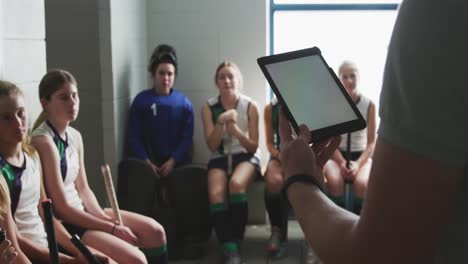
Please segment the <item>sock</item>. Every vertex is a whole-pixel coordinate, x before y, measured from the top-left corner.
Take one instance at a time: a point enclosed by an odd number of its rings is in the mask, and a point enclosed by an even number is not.
[[[238,244],[234,242],[225,242],[224,244],[223,242],[223,247],[224,251],[229,252],[233,252],[238,251]]]
[[[213,223],[216,234],[218,239],[220,243],[224,243],[232,240],[231,229],[231,221],[229,218],[229,213],[225,205],[225,203],[218,203],[214,204],[211,204],[210,209],[213,220]]]
[[[275,193],[270,192],[265,188],[264,196],[265,198],[265,203],[268,214],[270,220],[271,226],[275,226],[280,228],[281,232],[281,237],[282,241],[287,241],[288,213],[288,206],[287,202],[282,195],[280,191]]]
[[[353,212],[358,215],[360,215],[360,212],[362,208],[364,202],[363,198],[362,198],[355,196],[354,204],[354,208]]]
[[[344,204],[345,198],[345,196],[344,195],[334,196],[329,193],[326,195],[337,205],[343,208],[344,208],[345,202]]]
[[[230,195],[230,209],[229,211],[230,215],[230,219],[232,219],[232,223],[231,225],[232,229],[232,233],[234,241],[239,242],[243,240],[245,231],[245,228],[247,221],[248,212],[247,197],[246,193],[234,193]]]
[[[140,249],[145,255],[147,259],[149,264],[168,264],[168,260],[167,247],[165,243],[163,246],[156,248],[142,248]]]

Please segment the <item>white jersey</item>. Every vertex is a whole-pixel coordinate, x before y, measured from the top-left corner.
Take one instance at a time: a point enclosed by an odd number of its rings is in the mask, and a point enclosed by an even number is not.
[[[22,236],[43,247],[48,247],[47,237],[42,220],[38,212],[38,205],[40,201],[40,197],[41,183],[39,161],[36,159],[29,157],[25,152],[25,167],[21,176],[21,191],[17,207],[13,217],[19,232]]]
[[[84,207],[81,199],[79,196],[74,183],[78,175],[80,166],[79,159],[79,140],[78,131],[72,127],[68,126],[65,132],[66,136],[65,140],[61,139],[62,141],[66,141],[68,145],[65,150],[66,168],[66,173],[64,181],[64,189],[67,202],[71,206],[84,211]],[[54,128],[47,122],[43,122],[38,128],[33,131],[32,137],[39,136],[45,136],[50,137],[54,144],[60,137],[56,132]],[[63,180],[63,174],[62,177]]]
[[[251,99],[241,94],[235,109],[238,113],[238,118],[237,123],[238,127],[248,135],[249,128],[248,127],[248,113]],[[230,139],[227,133],[223,133],[222,144],[218,150],[212,153],[211,159],[221,157],[227,154],[226,151],[228,148],[228,144],[232,144],[232,154],[248,153],[247,151],[241,144],[237,138],[233,137]],[[208,104],[212,112],[213,122],[216,123],[218,117],[224,110],[222,105],[218,96],[208,100]]]
[[[351,144],[350,148],[351,152],[360,152],[364,151],[367,146],[367,127],[363,129],[352,133],[351,134]],[[356,106],[367,123],[368,121],[368,113],[369,107],[371,102],[370,99],[362,95],[361,95],[359,100]],[[345,151],[347,150],[347,134],[341,134],[341,142],[339,148],[340,150]]]

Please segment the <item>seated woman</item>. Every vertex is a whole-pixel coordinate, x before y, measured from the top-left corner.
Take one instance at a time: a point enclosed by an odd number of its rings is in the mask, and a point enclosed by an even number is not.
[[[201,181],[206,184],[206,175],[188,175],[181,173],[172,173],[174,168],[192,163],[191,149],[193,144],[194,122],[194,115],[191,101],[180,91],[174,88],[174,84],[178,68],[177,56],[174,48],[166,44],[161,44],[156,47],[150,58],[148,68],[152,82],[152,87],[141,92],[136,96],[132,103],[129,116],[128,137],[130,156],[138,159],[145,160],[159,177],[156,184],[156,189],[159,206],[165,209],[157,213],[163,220],[166,209],[173,210],[174,214],[169,215],[176,219],[167,219],[163,223],[169,236],[175,233],[176,237],[168,237],[171,255],[171,259],[180,257],[185,246],[185,253],[192,243],[197,243],[209,236],[208,232],[210,228],[209,222],[208,203],[206,196],[206,186],[200,185]],[[196,257],[202,254],[200,247],[193,255]],[[191,223],[200,223],[208,227],[195,226]],[[186,191],[192,193],[192,195],[186,195]]]
[[[10,199],[8,194],[6,190],[7,186],[5,180],[0,176],[0,228],[6,237],[7,238],[0,243],[0,264],[10,264],[14,263],[23,264],[29,264],[30,262],[21,250],[18,243],[16,233],[16,227],[13,219],[11,214],[10,205]],[[4,82],[0,81],[0,127],[4,127],[3,122],[3,109],[2,91],[3,83]]]
[[[46,198],[42,182],[40,161],[38,155],[28,144],[26,109],[23,96],[18,87],[11,83],[4,81],[0,81],[0,136],[1,140],[0,149],[0,167],[2,176],[0,180],[2,198],[0,202],[12,204],[5,216],[8,223],[7,233],[18,253],[18,263],[29,263],[24,254],[35,263],[46,263],[50,262],[47,237],[44,227],[42,207],[40,201]],[[86,263],[86,259],[70,241],[71,237],[60,223],[54,219],[55,232],[59,245],[71,255],[59,254],[60,263]],[[100,254],[102,260],[108,259]]]
[[[343,85],[353,101],[367,122],[367,128],[356,132],[351,133],[350,151],[351,150],[349,169],[346,165],[347,135],[342,135],[341,143],[338,150],[334,153],[332,157],[326,164],[324,168],[325,175],[327,182],[327,187],[330,193],[335,200],[342,200],[344,189],[344,181],[347,180],[353,182],[355,194],[356,194],[358,208],[355,212],[359,213],[360,209],[359,203],[362,203],[362,199],[364,198],[370,171],[372,159],[371,158],[374,148],[376,140],[376,115],[375,104],[368,98],[361,94],[358,88],[359,74],[357,66],[353,62],[345,61],[339,66],[338,73],[339,77]]]
[[[266,140],[266,145],[270,155],[270,157],[265,174],[265,181],[266,185],[265,192],[265,204],[269,216],[271,227],[271,235],[269,241],[267,250],[271,257],[276,258],[283,258],[286,254],[287,235],[288,225],[288,203],[281,194],[281,189],[283,182],[283,175],[279,153],[280,138],[279,137],[279,106],[277,98],[275,96],[270,103],[264,108],[264,117]]]
[[[47,192],[54,202],[54,210],[57,217],[61,219],[69,232],[80,236],[85,244],[89,245],[109,255],[119,263],[147,263],[145,256],[136,246],[140,248],[146,255],[150,263],[167,263],[166,243],[164,228],[151,218],[122,210],[122,224],[116,221],[111,209],[102,209],[88,184],[84,163],[84,150],[81,134],[75,129],[68,125],[77,118],[79,107],[79,99],[76,80],[69,72],[62,70],[51,70],[43,77],[39,85],[39,95],[43,110],[35,124],[32,136],[32,144],[38,151],[41,158],[44,174],[44,185]]]
[[[245,96],[240,94],[242,83],[242,76],[238,67],[233,62],[223,62],[217,67],[215,75],[215,82],[219,92],[219,96],[209,99],[207,103],[203,105],[202,114],[205,139],[209,148],[212,152],[211,158],[208,164],[208,182],[209,198],[215,231],[224,249],[226,263],[240,263],[239,244],[243,239],[248,212],[246,191],[249,183],[253,181],[256,175],[260,175],[259,159],[256,154],[258,146],[258,107],[252,100]],[[229,193],[229,204],[225,202],[226,193]]]
[[[167,177],[174,167],[190,163],[191,161],[190,149],[192,144],[194,125],[194,117],[192,104],[186,96],[173,87],[175,78],[177,73],[177,58],[174,48],[165,44],[156,47],[150,59],[148,70],[151,75],[153,87],[139,93],[135,98],[131,106],[129,121],[129,146],[131,155],[140,159],[145,160],[149,163],[157,174],[163,177]]]

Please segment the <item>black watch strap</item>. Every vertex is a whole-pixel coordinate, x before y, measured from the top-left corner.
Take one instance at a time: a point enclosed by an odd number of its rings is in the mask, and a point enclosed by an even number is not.
[[[296,182],[300,182],[316,186],[319,190],[323,192],[323,188],[320,184],[313,176],[304,174],[298,174],[290,177],[283,183],[282,189],[281,191],[284,197],[287,199],[287,190],[289,186]]]

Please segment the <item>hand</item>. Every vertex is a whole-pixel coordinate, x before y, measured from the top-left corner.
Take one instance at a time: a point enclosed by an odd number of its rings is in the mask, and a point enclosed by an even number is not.
[[[281,161],[281,157],[280,152],[278,149],[275,149],[271,154],[272,157],[277,159],[277,160]]]
[[[356,161],[350,161],[349,164],[349,169],[346,165],[346,161],[344,161],[340,166],[340,168],[341,174],[344,180],[353,182],[355,179],[356,178],[359,167]]]
[[[228,121],[226,128],[228,134],[234,137],[236,137],[241,133],[240,130],[240,129],[234,121]]]
[[[238,113],[235,109],[231,109],[222,113],[218,118],[218,122],[222,124],[223,124],[229,121],[237,122],[238,118]]]
[[[163,176],[166,177],[170,174],[175,166],[176,162],[173,158],[171,158],[168,160],[159,168],[158,173]]]
[[[138,238],[136,236],[131,230],[131,229],[123,225],[116,224],[113,234],[114,235],[127,242],[132,245],[137,246],[138,242]]]
[[[309,128],[305,125],[301,125],[299,131],[297,138],[293,139],[291,127],[282,110],[280,113],[280,123],[281,153],[280,153],[285,179],[294,175],[301,174],[305,174],[316,178],[320,184],[324,185],[323,167],[338,147],[340,142],[341,138],[337,137],[313,144],[311,148],[309,145],[310,139],[310,133]]]
[[[158,177],[159,179],[159,169],[151,160],[147,159],[146,161],[151,167],[157,178]]]
[[[8,264],[13,263],[18,254],[13,246],[12,246],[10,241],[8,240],[4,240],[0,245],[0,264]]]

